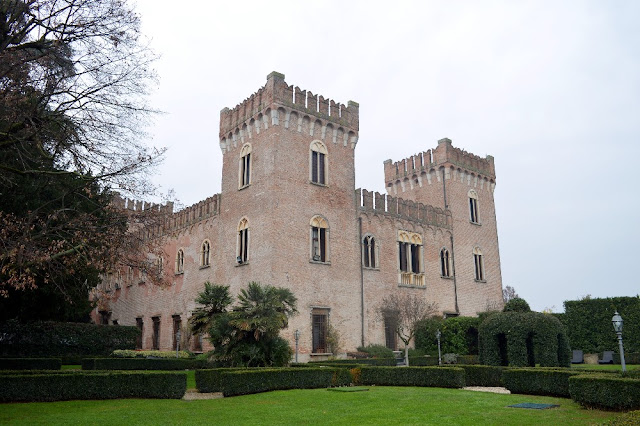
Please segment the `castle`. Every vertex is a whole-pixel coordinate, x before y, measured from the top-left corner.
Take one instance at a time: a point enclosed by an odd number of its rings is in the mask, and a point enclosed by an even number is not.
[[[346,106],[286,83],[282,73],[272,72],[267,78],[267,84],[234,108],[221,110],[219,142],[223,155],[221,193],[171,215],[163,228],[149,231],[162,242],[165,255],[158,263],[171,277],[172,285],[166,288],[150,285],[137,270],[102,283],[110,298],[108,311],[93,317],[98,321],[141,327],[140,347],[166,349],[176,347],[176,331],[185,324],[206,281],[229,286],[234,296],[251,281],[290,288],[298,299],[298,313],[281,334],[294,345],[294,329],[299,331],[299,360],[320,360],[327,356],[327,332],[329,324],[340,333],[343,351],[351,351],[360,345],[384,344],[395,349],[395,337],[378,313],[382,298],[393,293],[411,293],[437,304],[443,316],[474,316],[483,311],[502,307],[502,286],[494,201],[495,173],[493,157],[481,158],[454,147],[449,139],[440,140],[435,148],[396,162],[384,161],[384,173],[387,195],[355,188],[354,154],[359,134],[359,105],[351,100]],[[140,209],[139,203],[129,202],[127,208]],[[191,349],[201,349],[201,341],[194,341]]]

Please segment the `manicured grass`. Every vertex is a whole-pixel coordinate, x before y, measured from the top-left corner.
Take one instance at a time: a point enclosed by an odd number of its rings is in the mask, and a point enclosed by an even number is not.
[[[601,370],[609,370],[622,371],[621,365],[611,364],[572,364],[572,368],[580,369]],[[640,365],[635,364],[631,365],[626,365],[627,371],[632,370],[640,369]]]
[[[194,401],[172,400],[143,400],[133,399],[102,401],[78,401],[0,405],[0,424],[178,424],[309,424],[313,423],[334,424],[430,424],[480,425],[484,424],[521,425],[538,425],[542,424],[571,425],[595,424],[616,417],[618,413],[582,409],[569,399],[523,395],[506,395],[450,389],[403,387],[371,387],[368,392],[329,392],[325,389],[278,391],[223,399]],[[559,404],[558,408],[539,410],[512,408],[506,406],[523,402]]]

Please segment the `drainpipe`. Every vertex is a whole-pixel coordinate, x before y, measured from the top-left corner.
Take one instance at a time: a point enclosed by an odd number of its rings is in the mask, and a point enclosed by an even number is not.
[[[364,284],[362,250],[361,243],[362,245],[362,218],[360,217],[358,218],[359,230],[359,236],[358,247],[361,253],[360,271],[361,291],[361,346],[365,346],[364,332],[365,328],[364,311]]]

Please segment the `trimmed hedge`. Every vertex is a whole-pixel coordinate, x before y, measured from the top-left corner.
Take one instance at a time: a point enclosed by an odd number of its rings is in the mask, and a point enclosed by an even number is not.
[[[207,361],[201,360],[176,358],[172,359],[162,358],[158,359],[148,358],[85,358],[82,362],[82,370],[185,370],[201,368],[207,368],[209,365]]]
[[[565,322],[570,343],[573,349],[579,349],[586,353],[599,353],[610,350],[617,350],[618,346],[617,336],[614,332],[611,321],[616,309],[624,320],[623,335],[625,352],[640,352],[640,296],[630,297],[598,298],[564,302],[565,312]]]
[[[496,366],[474,365],[457,365],[456,368],[462,368],[465,373],[465,386],[503,387],[502,378],[503,371],[505,367]]]
[[[111,357],[118,358],[145,358],[149,357],[156,358],[176,358],[176,351],[146,350],[114,350],[110,355]],[[188,359],[192,357],[190,353],[186,351],[178,351],[178,358]]]
[[[222,392],[223,386],[223,374],[235,371],[248,370],[248,368],[215,368],[213,369],[199,369],[195,371],[195,377],[196,387],[200,393],[205,393]]]
[[[480,363],[479,356],[477,355],[458,355],[457,360],[457,364],[460,365],[460,364],[465,365],[479,365]]]
[[[569,389],[571,398],[585,407],[594,408],[621,410],[629,410],[640,409],[640,379],[626,378],[610,374],[588,374],[586,375],[577,375],[569,378]]]
[[[0,325],[0,335],[4,337],[0,341],[0,356],[9,357],[54,357],[71,356],[75,357],[90,356],[107,356],[117,349],[135,349],[136,339],[141,332],[136,326],[116,326],[76,323],[38,322],[26,324],[22,324],[12,320]]]
[[[461,388],[465,386],[465,374],[463,369],[455,367],[405,367],[401,368],[393,367],[362,367],[359,380],[364,385],[408,386],[432,387]]]
[[[502,375],[502,379],[504,386],[513,393],[551,396],[570,397],[569,386],[569,378],[573,376],[585,374],[583,372],[567,369],[535,368],[523,369],[516,368],[512,369],[504,369]]]
[[[565,330],[559,320],[551,315],[534,312],[503,312],[490,315],[479,327],[480,353],[480,360],[482,364],[521,367],[533,367],[537,364],[543,367],[570,367],[571,354]]]
[[[625,363],[628,364],[640,364],[640,352],[626,352],[625,350]],[[614,363],[617,364],[621,364],[620,355],[619,353],[614,353],[613,357],[614,359]]]
[[[396,358],[368,358],[366,359],[343,359],[320,361],[316,361],[308,363],[310,365],[321,365],[344,364],[362,365],[383,366],[396,366]],[[410,361],[414,358],[410,358]]]
[[[178,399],[183,397],[186,391],[187,381],[186,373],[168,372],[74,372],[59,374],[40,373],[34,374],[24,374],[20,372],[15,374],[0,374],[0,402],[33,402],[84,399],[153,398]]]
[[[334,386],[345,386],[351,384],[351,376],[349,370],[345,369],[315,368],[293,368],[267,369],[258,369],[224,372],[221,378],[222,390],[224,397],[257,393],[278,390],[324,388]]]
[[[61,359],[57,358],[0,358],[0,370],[60,370],[62,363]]]

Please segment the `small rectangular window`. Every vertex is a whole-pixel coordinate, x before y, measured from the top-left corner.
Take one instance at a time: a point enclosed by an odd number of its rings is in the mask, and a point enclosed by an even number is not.
[[[160,342],[160,317],[152,317],[153,325],[152,346],[153,350],[159,350],[160,346],[159,344]]]
[[[326,262],[326,228],[312,227],[312,259],[315,261]]]
[[[139,317],[140,318],[136,318],[136,325],[140,332],[136,339],[136,349],[142,349],[143,335],[143,319]]]
[[[312,341],[313,345],[312,349],[313,353],[326,353],[327,351],[326,339],[327,325],[327,314],[325,313],[312,314]]]
[[[483,281],[484,279],[484,274],[482,262],[482,255],[476,254],[474,254],[475,272],[475,279],[479,281]]]

